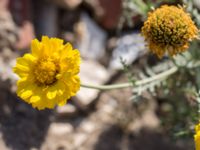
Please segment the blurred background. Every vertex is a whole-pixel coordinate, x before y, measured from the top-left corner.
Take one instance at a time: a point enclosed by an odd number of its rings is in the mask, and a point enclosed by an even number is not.
[[[53,110],[38,111],[22,101],[15,95],[17,76],[12,73],[12,68],[15,64],[15,59],[27,52],[30,52],[30,43],[33,38],[37,38],[40,40],[42,35],[62,38],[66,42],[72,43],[74,47],[80,50],[82,61],[80,75],[82,83],[107,84],[126,82],[146,78],[156,73],[168,69],[171,65],[168,61],[167,57],[161,60],[148,53],[143,37],[140,34],[140,30],[147,17],[147,13],[153,9],[165,4],[174,5],[185,5],[187,10],[190,14],[199,28],[200,22],[200,2],[197,0],[159,0],[0,0],[0,150],[190,150],[194,149],[193,136],[193,123],[197,109],[194,103],[193,97],[182,92],[180,87],[183,82],[193,78],[191,74],[187,74],[184,79],[177,75],[170,78],[175,78],[181,82],[177,85],[171,80],[153,83],[147,87],[129,88],[119,90],[105,91],[101,92],[96,90],[82,88],[64,107],[58,107]],[[200,46],[199,42],[194,42],[191,47],[198,50]],[[187,85],[191,88],[191,84]]]

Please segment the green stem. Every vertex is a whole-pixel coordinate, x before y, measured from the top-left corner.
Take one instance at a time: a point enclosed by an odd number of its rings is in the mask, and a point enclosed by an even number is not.
[[[175,66],[171,68],[170,69],[156,75],[142,80],[137,81],[133,84],[136,86],[140,86],[151,82],[156,80],[160,80],[166,78],[171,75],[178,71],[178,68]],[[119,84],[103,85],[95,85],[85,84],[81,83],[81,87],[94,89],[101,90],[105,90],[118,89],[131,87],[134,85],[131,83],[125,83]]]

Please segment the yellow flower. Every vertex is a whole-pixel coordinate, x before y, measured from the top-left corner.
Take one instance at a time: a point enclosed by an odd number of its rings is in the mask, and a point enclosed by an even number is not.
[[[156,54],[160,59],[167,51],[170,56],[176,55],[176,54],[184,51],[188,48],[189,44],[189,43],[192,39],[197,38],[198,30],[194,23],[191,19],[190,15],[187,13],[185,11],[182,7],[171,6],[163,5],[162,7],[157,9],[154,11],[149,13],[147,21],[145,21],[144,25],[142,28],[142,34],[147,42],[150,50],[151,52]]]
[[[200,123],[198,124],[197,124],[195,128],[196,134],[195,133],[194,138],[196,149],[196,150],[200,150]]]
[[[63,46],[63,40],[56,38],[49,38],[43,35],[41,43],[36,39],[33,40],[31,46],[31,54],[25,54],[23,57],[17,58],[16,66],[13,69],[14,71],[20,78],[17,83],[17,95],[26,102],[30,104],[35,108],[38,108],[39,110],[47,108],[54,108],[56,104],[60,106],[65,104],[68,99],[76,94],[80,87],[80,80],[78,76],[80,63],[80,54],[78,50],[73,50],[72,46],[68,43]]]

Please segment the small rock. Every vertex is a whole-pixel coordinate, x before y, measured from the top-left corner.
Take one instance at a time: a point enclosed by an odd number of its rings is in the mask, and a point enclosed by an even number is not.
[[[72,144],[76,147],[74,148],[77,148],[83,144],[87,139],[87,134],[83,133],[78,133],[74,135],[74,144]]]
[[[120,61],[120,57],[121,58],[126,61],[127,64],[130,64],[136,60],[140,55],[144,54],[146,49],[145,46],[144,38],[138,33],[134,33],[130,34],[127,34],[121,37],[117,42],[117,46],[114,50],[112,56],[109,66],[109,68],[115,70],[122,69],[123,66],[122,65]]]
[[[58,116],[69,116],[74,115],[77,111],[76,107],[74,105],[67,103],[69,104],[63,105],[65,106],[60,106],[56,108],[56,112]]]
[[[88,133],[92,133],[95,129],[96,124],[94,122],[88,121],[84,121],[81,125],[81,127],[84,131]]]
[[[105,52],[105,44],[107,36],[106,32],[101,29],[87,14],[83,13],[81,16],[81,21],[76,25],[75,30],[77,37],[77,46],[81,53],[82,57],[90,59],[99,60],[104,56]]]
[[[110,77],[110,75],[108,71],[100,64],[94,61],[88,60],[83,60],[80,68],[80,76],[82,83],[87,84],[91,84],[100,85],[105,83]],[[76,96],[80,104],[81,105],[86,107],[87,106],[92,103],[94,99],[98,97],[99,92],[98,90],[90,89],[81,87],[79,91]]]
[[[102,114],[107,114],[105,115],[110,114],[116,109],[116,108],[118,104],[117,105],[117,100],[113,98],[113,97],[106,93],[104,93],[101,95],[101,99],[107,100],[105,101],[101,101],[100,105],[97,105],[97,108],[99,112],[100,110]]]
[[[114,110],[116,108],[111,105],[105,105],[101,107],[103,108],[100,110],[107,114],[111,114]]]
[[[150,111],[146,111],[144,114],[144,117],[142,119],[144,127],[152,129],[155,129],[159,127],[160,123],[159,118],[156,116],[155,111],[154,113],[151,109]]]
[[[0,78],[3,82],[4,81],[8,80],[15,81],[18,79],[16,75],[13,73],[11,64],[7,62],[3,62],[0,57]]]
[[[49,134],[56,136],[66,136],[67,135],[73,131],[73,126],[71,124],[67,123],[52,123],[49,128]]]

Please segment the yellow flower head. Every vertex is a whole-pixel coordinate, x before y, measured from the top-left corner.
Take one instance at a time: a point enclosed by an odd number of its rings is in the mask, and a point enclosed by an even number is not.
[[[200,123],[198,124],[197,124],[195,128],[196,134],[195,133],[194,138],[196,149],[196,150],[200,150]]]
[[[164,52],[168,52],[170,56],[176,55],[176,54],[184,51],[188,48],[189,44],[190,43],[188,42],[197,37],[198,31],[197,27],[195,26],[193,21],[191,19],[190,15],[187,13],[185,11],[182,7],[171,6],[163,5],[162,7],[157,9],[154,11],[149,13],[147,21],[145,21],[144,25],[142,28],[142,34],[145,38],[145,39],[148,43],[149,48],[151,52],[155,53],[160,58],[166,53]]]
[[[17,95],[26,102],[30,104],[35,108],[38,108],[39,110],[47,108],[54,108],[55,105],[64,105],[68,99],[76,94],[80,87],[80,80],[78,76],[80,63],[80,54],[78,50],[73,50],[72,46],[68,43],[63,46],[63,40],[56,38],[49,38],[43,35],[41,43],[36,39],[33,40],[31,46],[31,54],[25,54],[23,57],[17,58],[16,66],[13,69],[14,71],[20,78],[17,83]]]

